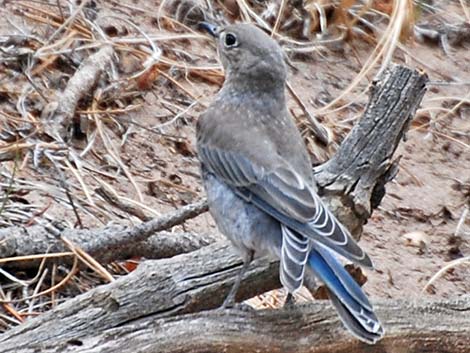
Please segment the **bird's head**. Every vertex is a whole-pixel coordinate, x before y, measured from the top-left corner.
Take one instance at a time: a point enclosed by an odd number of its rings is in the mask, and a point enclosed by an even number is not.
[[[250,24],[238,24],[222,27],[218,27],[205,22],[201,22],[200,26],[216,39],[220,58],[226,74],[226,80],[229,82],[238,83],[242,82],[246,85],[252,86],[258,89],[267,89],[275,87],[280,87],[284,88],[286,77],[286,67],[284,61],[282,49],[277,42],[260,29]]]

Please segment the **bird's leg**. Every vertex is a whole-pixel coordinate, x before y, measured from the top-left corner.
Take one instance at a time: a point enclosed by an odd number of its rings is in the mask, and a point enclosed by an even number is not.
[[[233,286],[232,287],[223,304],[222,303],[222,308],[231,308],[234,306],[235,302],[235,298],[241,283],[241,281],[245,273],[253,259],[254,253],[253,251],[249,251],[247,255],[244,259],[243,265],[238,274]]]
[[[293,309],[291,308],[295,307],[295,301],[293,296],[289,291],[288,293],[283,307],[287,309]]]

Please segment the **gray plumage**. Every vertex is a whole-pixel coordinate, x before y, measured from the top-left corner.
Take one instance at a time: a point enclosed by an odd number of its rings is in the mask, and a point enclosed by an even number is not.
[[[208,109],[200,116],[197,126],[197,148],[201,166],[203,181],[209,201],[209,209],[221,232],[228,237],[240,252],[247,265],[254,256],[274,256],[280,258],[280,281],[290,294],[301,288],[306,270],[315,274],[326,283],[334,298],[333,302],[346,326],[357,336],[367,342],[374,342],[382,335],[383,331],[360,287],[352,282],[339,264],[328,252],[333,251],[358,264],[371,267],[372,263],[367,255],[350,236],[348,232],[323,204],[316,192],[309,157],[301,136],[287,110],[285,96],[286,69],[281,49],[275,41],[254,26],[243,24],[229,26],[219,29],[205,24],[206,29],[218,39],[218,50],[226,75],[225,83]]]

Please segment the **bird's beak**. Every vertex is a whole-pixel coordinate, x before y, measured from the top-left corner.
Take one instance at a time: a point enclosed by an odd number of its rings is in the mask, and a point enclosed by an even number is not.
[[[200,22],[199,25],[199,27],[207,32],[212,36],[216,38],[220,37],[219,36],[219,30],[218,26],[211,24],[207,22]]]

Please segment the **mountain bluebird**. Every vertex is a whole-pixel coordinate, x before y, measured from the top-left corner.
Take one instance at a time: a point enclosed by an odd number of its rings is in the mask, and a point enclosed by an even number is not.
[[[260,29],[248,24],[229,25],[223,28],[201,22],[202,27],[216,38],[219,55],[226,74],[225,83],[208,109],[200,117],[197,124],[197,147],[203,182],[208,198],[210,212],[222,233],[229,238],[242,255],[244,264],[236,281],[224,304],[225,307],[233,305],[241,279],[254,256],[274,256],[280,259],[280,281],[288,293],[288,298],[302,286],[306,272],[314,275],[326,285],[331,300],[345,326],[358,338],[368,343],[374,343],[383,336],[384,331],[366,295],[337,259],[337,254],[357,264],[372,268],[371,260],[352,238],[346,229],[325,206],[317,194],[308,153],[301,136],[287,110],[285,94],[286,68],[280,46]]]

